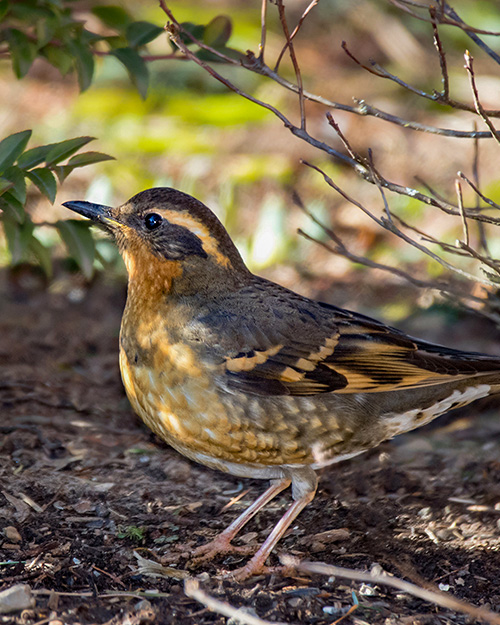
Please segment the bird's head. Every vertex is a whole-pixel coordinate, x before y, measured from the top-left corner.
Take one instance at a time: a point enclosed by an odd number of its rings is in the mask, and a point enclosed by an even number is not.
[[[156,281],[167,280],[170,288],[174,282],[177,289],[191,289],[195,291],[204,288],[215,288],[213,282],[227,281],[231,277],[244,276],[249,273],[240,255],[224,227],[212,211],[199,201],[189,195],[170,188],[153,188],[137,194],[121,206],[114,208],[84,201],[65,201],[64,206],[102,225],[114,235],[127,268],[131,284],[135,281]]]

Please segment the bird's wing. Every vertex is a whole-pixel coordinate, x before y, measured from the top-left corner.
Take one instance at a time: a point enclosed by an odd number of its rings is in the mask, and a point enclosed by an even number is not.
[[[272,298],[265,297],[266,306],[258,305],[258,313],[252,315],[246,310],[213,314],[204,318],[205,330],[203,341],[210,356],[222,364],[224,369],[223,384],[232,389],[264,395],[312,395],[320,393],[366,393],[415,388],[438,384],[500,370],[500,360],[487,356],[455,350],[414,339],[397,330],[367,317],[296,296],[273,304]]]

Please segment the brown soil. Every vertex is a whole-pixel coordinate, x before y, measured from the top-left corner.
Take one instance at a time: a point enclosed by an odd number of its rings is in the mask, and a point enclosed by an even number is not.
[[[1,618],[0,622],[32,625],[39,622],[132,624],[161,623],[199,624],[226,623],[226,619],[184,595],[183,582],[172,578],[153,578],[139,573],[134,550],[144,557],[190,571],[189,550],[213,537],[265,488],[264,482],[237,479],[191,463],[157,440],[133,415],[122,390],[117,362],[119,320],[125,296],[125,288],[98,282],[87,291],[70,282],[53,291],[21,289],[10,283],[1,287],[0,346],[1,366],[0,487],[0,590],[18,583],[27,583],[36,594],[35,608]],[[354,569],[368,570],[376,563],[397,576],[423,586],[435,585],[469,602],[500,612],[500,423],[497,403],[491,400],[462,411],[322,473],[317,496],[281,542],[270,562],[277,565],[280,552]],[[353,603],[353,590],[360,605],[345,623],[466,623],[467,617],[384,587],[318,576],[273,574],[238,583],[217,578],[219,573],[242,565],[244,558],[222,557],[192,573],[205,572],[200,583],[205,592],[237,608],[245,606],[264,620],[320,625],[335,622]],[[291,500],[287,491],[250,523],[240,541],[253,545],[262,541]],[[460,330],[469,336],[485,325],[467,321]],[[223,507],[246,488],[249,492],[225,511]],[[139,593],[154,589],[159,596],[143,599]],[[345,527],[345,532],[325,536],[322,532]],[[127,591],[131,596],[107,595]]]

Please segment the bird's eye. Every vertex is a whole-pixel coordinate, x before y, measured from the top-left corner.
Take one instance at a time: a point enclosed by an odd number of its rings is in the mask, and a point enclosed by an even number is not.
[[[145,218],[145,225],[147,229],[151,230],[155,229],[161,225],[162,221],[162,216],[156,213],[149,213]]]

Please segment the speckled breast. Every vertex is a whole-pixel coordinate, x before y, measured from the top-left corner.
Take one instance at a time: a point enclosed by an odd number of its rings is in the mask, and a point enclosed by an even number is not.
[[[216,366],[200,362],[192,348],[185,343],[173,342],[164,328],[155,331],[150,324],[147,332],[138,332],[139,324],[133,324],[133,332],[123,325],[120,340],[120,369],[127,395],[135,411],[154,432],[184,455],[204,464],[239,475],[257,477],[273,477],[271,468],[283,465],[306,465],[315,463],[315,442],[329,438],[332,444],[341,442],[345,436],[336,426],[331,415],[327,423],[317,415],[327,416],[327,408],[305,398],[270,398],[225,391],[216,380],[225,374]]]

